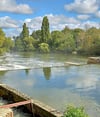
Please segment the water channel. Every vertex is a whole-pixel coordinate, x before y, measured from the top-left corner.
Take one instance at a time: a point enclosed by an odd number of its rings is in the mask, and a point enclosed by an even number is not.
[[[84,107],[86,111],[90,116],[91,117],[99,117],[100,115],[100,65],[94,65],[70,66],[68,65],[64,66],[64,63],[69,61],[71,62],[86,63],[87,61],[87,57],[79,56],[75,55],[59,54],[46,54],[26,53],[13,53],[11,54],[7,54],[3,56],[0,56],[0,82],[4,83],[12,87],[17,89],[22,92],[33,98],[41,101],[61,111],[65,110],[66,106],[70,104],[78,106],[84,106]]]

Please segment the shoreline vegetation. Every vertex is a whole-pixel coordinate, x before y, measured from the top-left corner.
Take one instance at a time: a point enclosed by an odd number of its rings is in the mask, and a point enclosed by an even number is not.
[[[6,52],[12,52],[10,51],[16,52],[14,51],[23,52],[31,52],[48,53],[52,52],[63,53],[79,54],[88,55],[93,55],[97,56],[100,55],[100,29],[98,29],[94,27],[84,30],[79,28],[73,29],[68,28],[70,27],[64,26],[66,27],[62,30],[61,31],[59,30],[50,31],[49,23],[48,18],[46,15],[43,19],[41,26],[41,30],[37,30],[32,32],[32,34],[30,34],[29,29],[26,24],[25,22],[23,25],[21,33],[17,36],[18,37],[13,36],[13,40],[11,37],[6,37],[5,34],[1,28],[0,29],[0,54],[2,54]]]

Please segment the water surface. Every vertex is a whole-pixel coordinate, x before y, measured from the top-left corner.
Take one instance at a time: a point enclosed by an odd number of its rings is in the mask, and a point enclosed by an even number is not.
[[[100,65],[93,65],[73,66],[65,66],[64,68],[64,63],[68,61],[76,62],[81,63],[86,63],[87,59],[86,57],[78,56],[74,55],[58,54],[46,54],[48,55],[42,54],[33,54],[29,53],[27,54],[23,53],[19,54],[18,53],[16,54],[12,54],[7,57],[5,57],[5,60],[1,57],[0,61],[4,61],[2,62],[1,63],[1,68],[3,68],[3,70],[7,70],[5,69],[12,70],[10,71],[1,71],[0,74],[0,82],[8,84],[8,85],[17,89],[25,93],[33,98],[41,101],[61,111],[65,110],[66,105],[71,104],[78,106],[84,106],[88,114],[92,117],[99,117],[100,113],[100,98],[99,100],[100,94]]]

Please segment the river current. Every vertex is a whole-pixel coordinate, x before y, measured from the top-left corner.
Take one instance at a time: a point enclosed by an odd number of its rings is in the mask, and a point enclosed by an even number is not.
[[[15,88],[31,97],[51,106],[61,111],[64,111],[67,105],[72,104],[70,105],[80,106],[84,106],[84,107],[86,111],[90,116],[91,117],[100,117],[100,65],[84,65],[80,66],[68,65],[65,66],[65,62],[72,62],[84,64],[87,62],[87,57],[79,56],[75,55],[59,54],[46,54],[26,53],[13,53],[11,54],[7,54],[3,56],[0,56],[0,82],[8,85],[14,88]]]

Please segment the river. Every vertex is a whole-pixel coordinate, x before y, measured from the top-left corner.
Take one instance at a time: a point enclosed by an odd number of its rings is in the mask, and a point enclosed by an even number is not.
[[[47,54],[27,53],[14,53],[10,54],[7,54],[3,56],[0,56],[0,82],[4,83],[14,88],[15,88],[31,97],[51,106],[61,111],[64,111],[67,105],[71,104],[77,106],[84,106],[84,107],[86,111],[90,116],[91,117],[100,117],[100,65],[90,65],[74,66],[72,65],[64,66],[64,63],[69,61],[72,62],[82,63],[83,64],[87,62],[87,57],[79,56],[75,55],[59,54]]]

